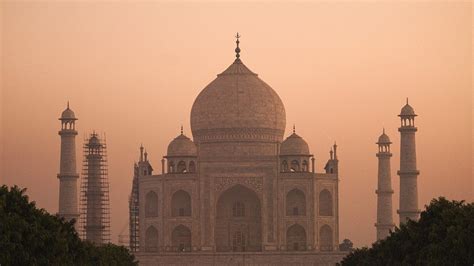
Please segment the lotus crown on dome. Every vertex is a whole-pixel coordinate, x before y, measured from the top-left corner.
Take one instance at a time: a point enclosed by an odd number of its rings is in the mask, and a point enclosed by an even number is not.
[[[168,146],[167,152],[167,156],[169,157],[190,156],[197,156],[197,149],[195,144],[193,141],[183,134],[180,134],[179,136],[172,140]]]
[[[295,133],[291,134],[286,140],[282,142],[280,149],[280,155],[310,155],[309,147],[305,140],[301,137]]]

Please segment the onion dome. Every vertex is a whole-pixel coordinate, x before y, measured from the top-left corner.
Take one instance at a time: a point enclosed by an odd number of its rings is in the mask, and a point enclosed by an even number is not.
[[[183,134],[181,130],[181,134],[171,141],[169,145],[168,144],[167,155],[168,157],[172,157],[193,156],[197,156],[197,150],[196,146],[192,140]]]
[[[390,140],[389,136],[385,134],[385,130],[383,130],[382,136],[381,134],[378,140],[377,144],[391,144],[392,142]]]
[[[408,104],[408,97],[407,100],[406,104],[401,110],[401,112],[399,116],[416,116],[414,109]]]
[[[309,147],[307,143],[307,142],[293,131],[293,134],[291,135],[282,142],[280,149],[280,155],[303,155],[310,156]]]
[[[286,124],[286,118],[284,106],[278,94],[266,83],[262,80],[243,63],[240,58],[240,49],[237,45],[236,52],[236,59],[229,67],[201,91],[193,104],[191,112],[191,126],[194,139],[198,142],[207,140],[266,141],[282,141]]]
[[[75,114],[74,113],[69,107],[69,101],[67,104],[67,108],[62,112],[61,117],[59,120],[77,120],[77,118],[75,118]]]

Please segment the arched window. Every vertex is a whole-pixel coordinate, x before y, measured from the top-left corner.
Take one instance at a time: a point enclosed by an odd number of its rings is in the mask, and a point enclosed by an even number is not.
[[[321,191],[319,197],[319,215],[322,216],[332,216],[333,214],[333,205],[332,196],[330,192],[326,189],[325,189]]]
[[[158,198],[156,193],[152,191],[151,191],[147,193],[145,199],[145,217],[154,217],[158,216]]]
[[[306,234],[305,230],[301,225],[295,224],[288,228],[286,236],[287,245],[287,249],[290,251],[302,251],[306,250]]]
[[[233,250],[234,252],[245,251],[246,249],[246,239],[244,234],[240,231],[236,231],[235,233],[234,231],[232,243],[233,245]]]
[[[242,185],[235,185],[222,192],[218,197],[216,206],[215,219],[214,239],[217,252],[223,252],[242,251],[249,252],[258,252],[262,250],[262,242],[263,238],[262,229],[262,216],[260,200],[256,192]]]
[[[175,171],[175,165],[173,161],[170,161],[168,165],[169,165],[169,167],[168,172],[170,173],[174,173]]]
[[[304,172],[308,172],[309,170],[308,163],[305,159],[302,164],[302,171]]]
[[[281,167],[281,172],[288,172],[288,164],[286,160],[284,160],[283,162],[282,160]]]
[[[183,225],[179,225],[173,230],[172,235],[172,245],[173,251],[184,252],[192,251],[191,250],[191,242],[192,244],[191,237],[192,239],[191,231],[189,228]]]
[[[245,206],[242,202],[238,201],[236,202],[234,202],[232,212],[233,210],[233,216],[236,217],[244,217],[245,215]]]
[[[196,167],[194,161],[190,161],[192,162],[189,162],[189,172],[191,173],[195,173],[196,171]]]
[[[287,193],[286,200],[286,215],[289,216],[297,216],[302,215],[302,216],[306,215],[306,201],[304,192],[298,189],[294,189]]]
[[[154,252],[158,251],[158,233],[157,229],[153,226],[151,226],[146,230],[145,241],[145,251],[150,252]]]
[[[191,206],[191,198],[188,192],[181,190],[179,190],[173,194],[171,201],[171,209],[172,213],[171,213],[173,217],[182,216],[191,216],[192,211]]]
[[[333,233],[331,227],[327,225],[323,225],[320,229],[320,250],[323,251],[332,251],[333,249]]]
[[[300,170],[300,165],[298,161],[297,160],[293,160],[291,163],[291,167],[290,171],[293,172],[299,172]]]
[[[180,173],[186,173],[187,171],[186,167],[186,163],[184,161],[180,161],[177,166],[177,172]]]

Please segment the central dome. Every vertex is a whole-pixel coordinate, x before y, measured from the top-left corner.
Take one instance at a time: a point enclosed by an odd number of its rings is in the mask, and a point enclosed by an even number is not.
[[[194,139],[198,142],[209,140],[218,140],[222,141],[231,140],[243,140],[282,141],[283,136],[286,124],[285,109],[283,104],[277,93],[267,84],[248,68],[247,68],[238,57],[231,65],[206,87],[203,90],[196,99],[193,105],[191,113],[191,126]]]

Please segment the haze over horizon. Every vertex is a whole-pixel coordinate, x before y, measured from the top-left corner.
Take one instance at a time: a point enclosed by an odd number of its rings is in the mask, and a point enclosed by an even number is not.
[[[79,119],[76,125],[79,133],[76,143],[78,169],[81,169],[83,137],[94,130],[106,133],[108,146],[112,241],[117,243],[117,236],[128,224],[128,201],[133,173],[133,163],[138,159],[140,143],[147,148],[155,173],[161,173],[161,158],[165,155],[168,143],[179,134],[182,124],[186,135],[191,136],[189,117],[193,102],[199,92],[234,60],[235,32],[240,32],[241,60],[277,92],[285,105],[288,137],[295,123],[297,133],[307,141],[316,159],[317,171],[321,172],[328,158],[331,145],[337,140],[340,172],[339,204],[340,208],[340,241],[348,237],[357,246],[370,245],[375,239],[377,169],[376,142],[384,127],[392,142],[393,219],[398,225],[399,147],[399,114],[407,96],[416,113],[419,204],[420,209],[435,197],[444,196],[450,199],[473,201],[472,104],[472,3],[394,3],[219,3],[46,2],[2,2],[1,35],[2,70],[0,183],[28,188],[28,195],[42,208],[54,214],[58,209],[58,182],[60,140],[58,119],[68,100]]]

